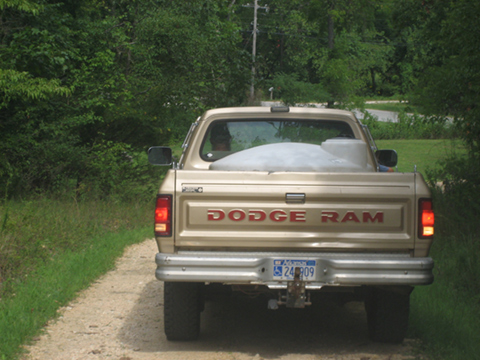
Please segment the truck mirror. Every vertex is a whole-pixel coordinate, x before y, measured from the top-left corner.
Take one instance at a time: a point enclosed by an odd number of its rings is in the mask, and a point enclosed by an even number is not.
[[[385,166],[390,167],[395,167],[397,164],[398,160],[398,156],[396,151],[394,150],[377,150],[375,153],[378,163]]]
[[[155,147],[150,147],[148,150],[148,161],[153,165],[167,166],[172,165],[172,152],[171,148],[167,147],[157,146],[153,146]]]

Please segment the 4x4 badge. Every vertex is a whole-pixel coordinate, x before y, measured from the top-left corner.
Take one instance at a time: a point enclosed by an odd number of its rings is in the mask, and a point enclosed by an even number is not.
[[[203,193],[203,187],[182,187],[182,193]]]

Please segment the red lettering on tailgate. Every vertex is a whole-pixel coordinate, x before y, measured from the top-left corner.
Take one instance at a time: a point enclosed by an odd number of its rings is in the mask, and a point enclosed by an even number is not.
[[[363,222],[366,223],[370,221],[371,223],[378,221],[378,223],[383,223],[384,221],[384,213],[382,212],[376,212],[375,216],[372,217],[372,216],[369,212],[365,211],[363,213]]]
[[[343,223],[345,222],[352,221],[357,223],[361,222],[360,221],[356,215],[353,211],[348,211],[343,218],[341,222]]]
[[[281,210],[275,210],[270,213],[270,219],[275,222],[280,222],[285,221],[288,217],[285,211]]]
[[[236,210],[231,210],[228,214],[229,219],[233,221],[241,221],[245,219],[246,218],[246,214],[243,210],[239,209],[234,209]]]
[[[349,222],[361,223],[359,222],[368,223],[368,222],[375,223],[384,223],[384,212],[377,212],[373,215],[367,211],[362,212],[362,217],[361,221],[354,211],[350,210],[345,213],[340,222],[344,223]],[[322,211],[321,218],[322,223],[332,222],[333,223],[338,223],[340,215],[337,211]]]
[[[225,212],[222,210],[208,210],[207,214],[209,222],[210,221],[219,221],[224,219],[225,217]]]
[[[338,218],[339,214],[337,212],[331,211],[322,211],[322,222],[325,223],[329,221],[336,223],[338,222]]]
[[[263,221],[265,220],[267,215],[266,214],[263,210],[250,210],[249,213],[249,221]]]
[[[306,220],[305,215],[306,217],[306,211],[291,211],[290,214],[290,221],[293,222],[305,222]]]

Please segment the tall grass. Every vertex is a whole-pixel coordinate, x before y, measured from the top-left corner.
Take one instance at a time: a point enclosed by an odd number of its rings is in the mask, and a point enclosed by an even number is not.
[[[429,287],[417,287],[412,296],[411,319],[411,331],[413,335],[421,339],[425,347],[425,351],[431,355],[433,359],[456,360],[477,359],[480,353],[480,300],[478,279],[480,275],[480,264],[477,259],[480,249],[478,236],[446,236],[442,235],[437,237],[433,246],[431,254],[435,261],[435,282]]]
[[[38,266],[48,264],[65,251],[80,251],[96,244],[94,239],[109,233],[146,227],[152,222],[153,204],[139,203],[117,203],[105,201],[92,200],[79,202],[72,200],[55,200],[42,197],[37,199],[26,201],[9,201],[0,205],[0,298],[8,294],[11,285],[22,280],[29,272],[35,270]]]

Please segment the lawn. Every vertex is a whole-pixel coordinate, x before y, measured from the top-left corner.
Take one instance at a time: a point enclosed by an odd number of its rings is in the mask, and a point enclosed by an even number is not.
[[[398,155],[398,171],[403,172],[413,172],[415,164],[417,167],[417,171],[424,174],[427,168],[433,169],[438,166],[438,162],[454,154],[464,154],[466,151],[462,142],[455,140],[442,139],[440,140],[377,140],[376,142],[378,149],[393,149],[397,151]]]

